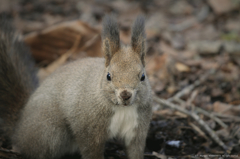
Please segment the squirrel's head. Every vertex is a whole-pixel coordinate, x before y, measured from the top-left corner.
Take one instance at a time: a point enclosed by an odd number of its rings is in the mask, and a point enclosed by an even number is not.
[[[103,79],[102,87],[107,98],[111,100],[114,104],[127,106],[132,104],[138,101],[143,103],[144,95],[149,93],[149,84],[146,75],[145,69],[146,39],[144,27],[144,17],[138,17],[132,27],[131,42],[131,46],[121,46],[120,41],[119,32],[117,23],[112,16],[106,16],[103,21],[102,46],[105,57],[105,70],[102,81]]]

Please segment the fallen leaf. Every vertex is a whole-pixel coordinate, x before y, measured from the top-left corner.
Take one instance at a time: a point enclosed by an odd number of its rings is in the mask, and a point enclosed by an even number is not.
[[[210,0],[208,1],[211,6],[213,9],[215,13],[220,14],[228,12],[238,7],[239,5],[239,3],[240,1],[232,0]]]
[[[76,40],[80,37],[80,41],[77,47],[72,53],[75,54],[83,51],[86,52],[88,56],[94,57],[94,56],[98,57],[102,56],[101,47],[101,39],[99,36],[99,31],[91,27],[87,24],[80,21],[73,21],[61,23],[45,29],[39,32],[34,32],[29,34],[25,36],[24,41],[29,45],[33,55],[37,62],[47,61],[47,63],[52,62],[65,53],[74,46]]]
[[[240,107],[238,106],[229,105],[224,103],[218,102],[218,101],[213,104],[213,109],[215,112],[222,113],[226,115],[232,115],[239,116],[240,114]]]
[[[190,70],[190,68],[186,65],[182,63],[177,62],[175,65],[176,69],[180,72],[189,72]]]

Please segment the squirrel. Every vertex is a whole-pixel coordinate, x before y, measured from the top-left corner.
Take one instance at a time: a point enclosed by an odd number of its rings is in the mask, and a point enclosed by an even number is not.
[[[104,159],[104,151],[105,143],[110,139],[117,138],[123,141],[128,159],[143,159],[146,138],[152,113],[151,103],[152,99],[151,94],[151,88],[145,70],[146,38],[144,24],[144,18],[140,16],[135,21],[132,28],[131,41],[130,46],[121,44],[117,22],[113,16],[105,16],[103,20],[102,43],[102,49],[104,54],[104,58],[87,58],[78,60],[61,67],[46,79],[38,86],[34,64],[29,55],[28,51],[21,41],[16,41],[10,32],[4,28],[0,33],[1,40],[0,45],[0,110],[1,108],[0,120],[8,136],[10,136],[13,147],[25,157],[31,159],[51,159],[59,158],[67,153],[72,153],[79,152],[83,159]]]

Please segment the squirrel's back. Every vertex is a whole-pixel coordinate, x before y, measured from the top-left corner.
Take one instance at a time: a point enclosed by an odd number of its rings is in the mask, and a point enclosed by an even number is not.
[[[36,72],[33,59],[32,58],[29,50],[19,38],[15,31],[6,19],[0,17],[0,133],[6,137],[10,137],[12,135],[14,126],[18,119],[19,113],[22,108],[31,94],[38,85],[38,81],[36,76]]]

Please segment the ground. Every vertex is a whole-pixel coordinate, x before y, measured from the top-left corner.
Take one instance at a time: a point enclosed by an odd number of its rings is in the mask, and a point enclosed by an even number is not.
[[[146,144],[145,159],[153,159],[170,157],[177,158],[217,158],[221,156],[227,158],[237,158],[240,153],[240,81],[240,0],[218,0],[200,1],[180,0],[176,1],[172,0],[92,0],[85,1],[76,0],[0,0],[0,14],[12,20],[17,30],[23,35],[23,39],[31,49],[39,70],[38,76],[41,81],[57,68],[67,62],[90,56],[102,56],[101,49],[101,39],[100,34],[102,26],[102,19],[105,14],[114,14],[118,21],[121,34],[122,43],[130,43],[131,24],[138,15],[144,15],[146,20],[146,30],[148,46],[146,60],[146,68],[148,77],[151,83],[154,96],[153,105],[153,115]],[[118,142],[112,141],[106,145],[105,158],[110,159],[126,159],[123,147]],[[22,158],[7,149],[0,143],[0,158]]]

